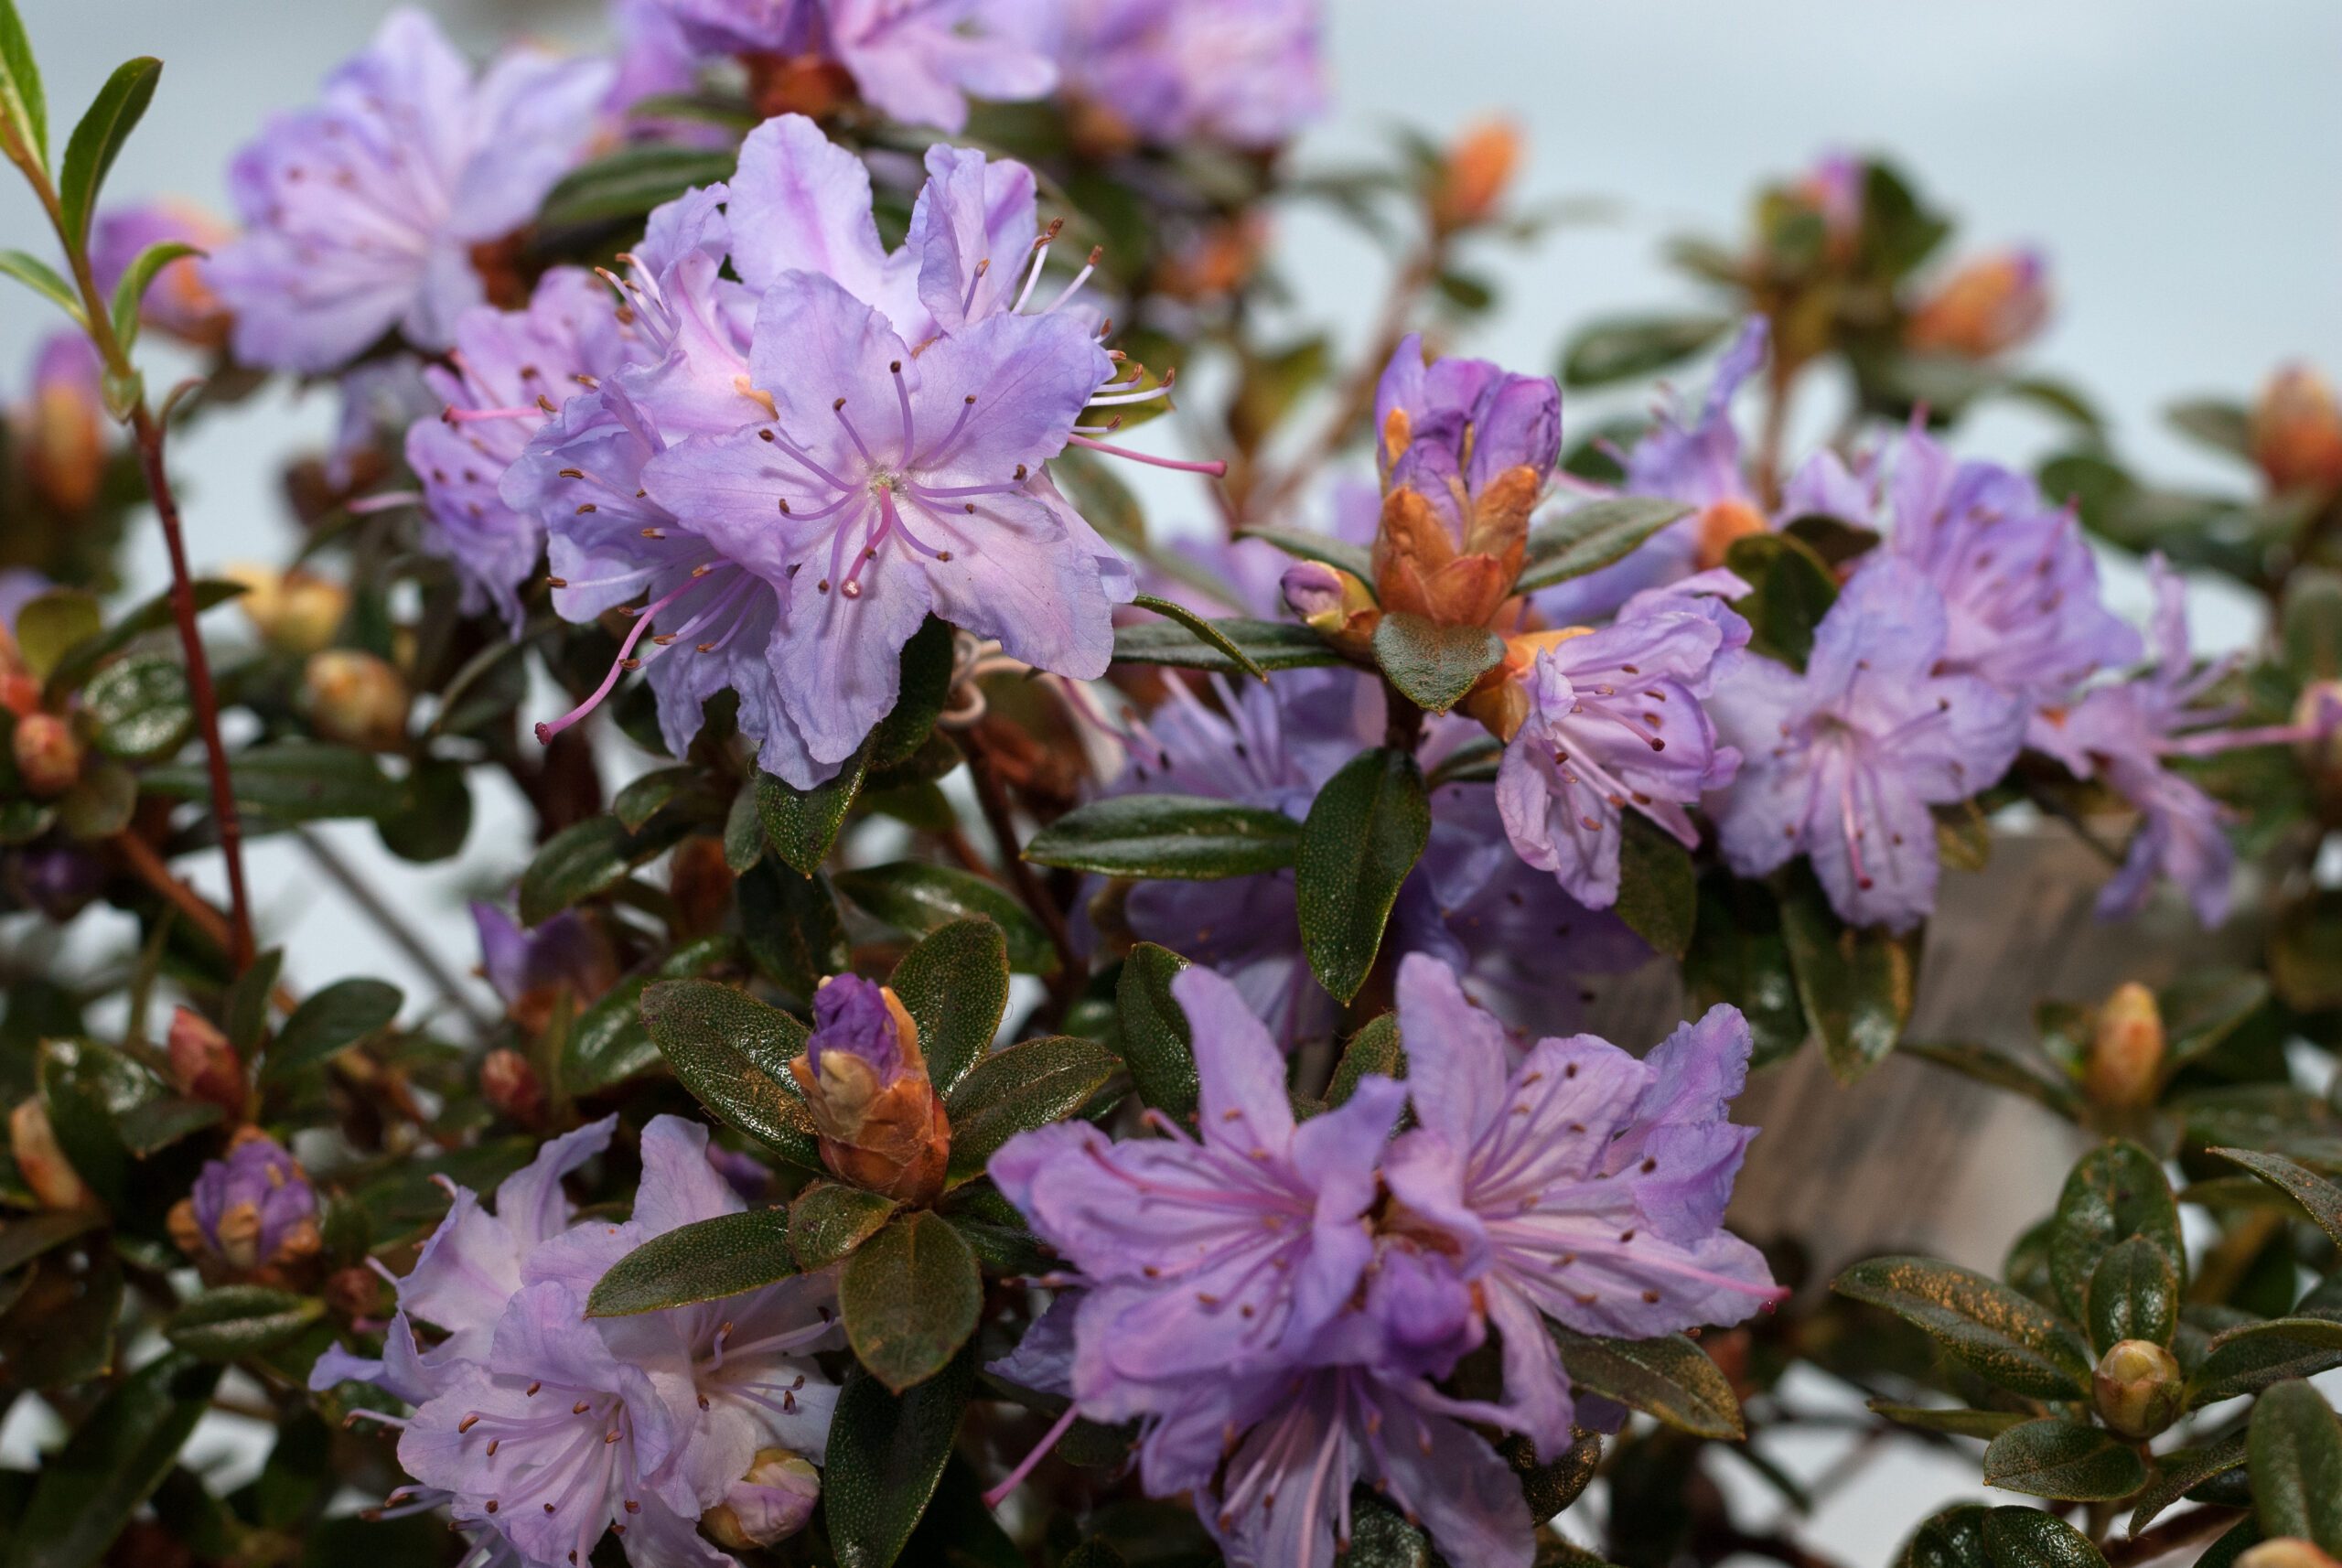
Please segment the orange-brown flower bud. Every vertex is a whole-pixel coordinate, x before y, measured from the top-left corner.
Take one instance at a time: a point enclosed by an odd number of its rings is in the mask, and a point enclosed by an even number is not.
[[[395,750],[403,746],[410,699],[404,680],[386,660],[367,652],[332,648],[311,655],[305,671],[303,703],[317,731],[328,738],[372,750]]]
[[[60,512],[81,513],[96,502],[107,457],[109,419],[103,402],[96,351],[79,334],[59,334],[49,338],[36,358],[31,397],[16,413],[26,472],[34,489]]]
[[[1747,501],[1735,498],[1727,498],[1713,503],[1698,516],[1697,567],[1703,572],[1722,566],[1732,544],[1740,539],[1770,531],[1765,516]]]
[[[173,1082],[184,1096],[219,1105],[232,1120],[243,1117],[248,1097],[242,1065],[229,1039],[206,1018],[186,1006],[177,1008],[167,1031],[167,1043]]]
[[[1434,200],[1434,218],[1442,228],[1455,229],[1487,220],[1496,213],[1519,162],[1522,143],[1518,127],[1506,120],[1484,120],[1468,126],[1448,150]]]
[[[15,763],[29,793],[41,797],[55,797],[70,789],[79,779],[86,749],[66,717],[38,711],[17,719],[11,741]]]
[[[944,1108],[928,1076],[915,1023],[893,991],[849,973],[824,980],[814,995],[815,1026],[806,1050],[790,1064],[820,1135],[823,1162],[841,1178],[907,1203],[927,1203],[940,1192],[949,1156],[950,1129]]]
[[[2152,1104],[2159,1089],[2166,1046],[2165,1028],[2154,992],[2136,982],[2119,986],[2098,1010],[2084,1072],[2084,1089],[2093,1102],[2113,1109]]]
[[[1458,494],[1453,500],[1467,524],[1461,548],[1430,499],[1405,485],[1387,492],[1371,558],[1381,610],[1418,614],[1440,625],[1486,626],[1510,595],[1524,558],[1529,514],[1542,488],[1535,471],[1523,465],[1499,474],[1475,499]]]
[[[818,121],[825,120],[856,99],[854,79],[839,63],[817,53],[795,54],[762,51],[741,56],[747,75],[749,98],[760,120],[792,113]]]
[[[2093,1370],[2093,1402],[2100,1417],[2116,1434],[2136,1440],[2151,1437],[2168,1427],[2182,1411],[2186,1379],[2172,1353],[2150,1340],[2125,1339],[2111,1347]]]
[[[1528,717],[1531,704],[1526,681],[1539,653],[1577,637],[1590,634],[1590,627],[1573,627],[1521,634],[1507,639],[1505,659],[1484,675],[1458,705],[1460,711],[1481,724],[1500,741],[1509,743]]]
[[[2047,317],[2049,304],[2042,259],[2031,251],[2011,251],[1974,260],[1957,270],[1913,312],[1906,326],[1906,342],[1912,349],[1976,360],[1991,359],[2036,335]]]
[[[285,651],[306,655],[327,648],[348,613],[350,596],[342,585],[298,567],[281,574],[267,566],[245,564],[229,566],[224,575],[246,589],[238,602],[248,619],[269,645]]]
[[[480,1069],[480,1083],[483,1098],[501,1115],[519,1125],[532,1128],[540,1122],[546,1106],[543,1079],[525,1056],[510,1047],[499,1047],[484,1058]]]
[[[1332,646],[1353,657],[1363,659],[1370,655],[1373,632],[1380,618],[1380,609],[1366,584],[1350,573],[1320,562],[1298,561],[1284,573],[1280,586],[1288,608]]]
[[[2299,1537],[2284,1536],[2262,1541],[2247,1549],[2235,1559],[2235,1568],[2342,1568],[2342,1563],[2311,1541]]]
[[[2281,491],[2302,489],[2322,491],[2342,489],[2342,413],[2333,386],[2309,366],[2297,363],[2281,368],[2264,388],[2251,416],[2251,454],[2272,489]]]
[[[9,1124],[12,1155],[27,1187],[44,1208],[70,1210],[90,1207],[97,1200],[59,1145],[42,1103],[37,1099],[27,1099],[12,1109]]]

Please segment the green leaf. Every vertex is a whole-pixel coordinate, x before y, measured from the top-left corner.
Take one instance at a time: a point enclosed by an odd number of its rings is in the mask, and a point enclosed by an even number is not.
[[[1368,548],[1312,531],[1265,527],[1250,527],[1237,530],[1236,539],[1258,539],[1297,559],[1320,563],[1349,574],[1372,591],[1374,574]]]
[[[0,250],[0,276],[13,277],[64,310],[78,326],[85,321],[81,306],[70,284],[47,263],[21,250]]]
[[[2299,682],[2342,678],[2342,573],[2327,567],[2295,565],[2286,578],[2280,624],[2280,642],[2284,670]]]
[[[953,628],[940,618],[929,615],[905,645],[898,659],[897,702],[876,729],[869,749],[869,771],[875,773],[899,767],[910,761],[925,746],[950,696],[955,659]]]
[[[223,1032],[239,1055],[249,1060],[258,1047],[268,1024],[273,994],[284,959],[281,947],[262,951],[249,967],[228,989],[223,1010]]]
[[[1613,497],[1584,504],[1533,530],[1526,542],[1523,569],[1516,584],[1517,591],[1526,593],[1585,575],[1624,558],[1660,531],[1690,515],[1694,509],[1679,501],[1649,497]]]
[[[1010,967],[1017,972],[1047,974],[1057,969],[1057,955],[1040,927],[1013,895],[995,883],[962,869],[919,861],[903,861],[840,872],[832,878],[834,888],[880,922],[915,936],[928,935],[949,924],[971,918],[989,919],[1000,928],[1005,939]]]
[[[896,1218],[848,1256],[839,1283],[840,1306],[849,1341],[862,1365],[897,1394],[941,1371],[974,1332],[983,1300],[982,1280],[975,1255],[951,1224],[931,1211],[919,1210]]]
[[[2261,1535],[2255,1520],[2247,1517],[2214,1540],[2197,1560],[2195,1568],[2233,1568],[2243,1553],[2261,1541]]]
[[[231,1284],[206,1291],[172,1313],[163,1328],[167,1338],[179,1349],[204,1361],[229,1362],[285,1344],[324,1316],[325,1304],[317,1298],[255,1284]]]
[[[14,0],[0,0],[0,119],[5,119],[10,140],[19,140],[36,163],[45,168],[48,158],[46,102],[41,75]]]
[[[2249,1441],[2241,1430],[2218,1441],[2193,1447],[2175,1449],[2154,1457],[2155,1476],[2139,1498],[2128,1522],[2128,1532],[2135,1538],[2165,1509],[2199,1485],[2246,1465]]]
[[[322,1061],[392,1023],[404,999],[400,989],[384,982],[363,977],[342,980],[310,995],[292,1013],[267,1052],[261,1075],[264,1082],[277,1082],[299,1069]]]
[[[604,814],[574,823],[556,833],[536,852],[519,884],[519,911],[523,925],[533,927],[573,906],[601,894],[623,880],[633,869],[671,848],[685,833],[688,824],[679,821],[654,824],[636,833],[617,817]]]
[[[1836,579],[1825,564],[1807,545],[1786,534],[1756,534],[1736,540],[1727,549],[1724,565],[1751,585],[1751,592],[1735,602],[1734,607],[1748,620],[1752,630],[1749,650],[1803,671],[1817,626],[1837,597]]]
[[[1616,907],[1617,917],[1656,950],[1680,961],[1686,957],[1693,939],[1699,909],[1697,877],[1688,851],[1672,835],[1637,811],[1623,811],[1619,891]]]
[[[1374,964],[1391,908],[1429,838],[1430,814],[1423,777],[1412,755],[1390,748],[1374,748],[1355,757],[1327,781],[1311,804],[1296,864],[1296,902],[1303,946],[1317,980],[1338,999],[1347,1002],[1359,992]]]
[[[2165,418],[2176,430],[2218,451],[2251,460],[2252,447],[2250,411],[2238,403],[2218,398],[2195,398],[2176,402],[2165,410]]]
[[[173,263],[186,258],[204,256],[207,252],[184,242],[164,242],[145,246],[124,271],[115,287],[109,311],[116,337],[126,351],[137,337],[144,297],[159,272]]]
[[[2194,1407],[2259,1391],[2283,1380],[2315,1376],[2342,1364],[2342,1322],[2322,1317],[2294,1316],[2240,1325],[2215,1336],[2190,1380],[2187,1402]]]
[[[2065,1500],[2109,1500],[2128,1497],[2146,1483],[2146,1466],[2135,1451],[2119,1438],[2098,1427],[2055,1419],[2040,1419],[2018,1424],[1993,1439],[1984,1455],[1982,1474],[1985,1484],[2032,1495]]]
[[[829,781],[800,791],[772,774],[760,772],[757,775],[757,806],[767,841],[790,867],[808,876],[818,871],[832,850],[867,770],[871,746],[866,741]]]
[[[2184,975],[2158,991],[2157,1001],[2168,1041],[2168,1057],[2174,1069],[2205,1059],[2225,1043],[2269,1001],[2272,991],[2266,978],[2257,972],[2217,965]]]
[[[610,812],[630,833],[639,832],[659,811],[698,780],[699,771],[693,768],[681,766],[654,769],[631,780],[612,798]]]
[[[1841,1082],[1853,1083],[1893,1050],[1910,1012],[1916,983],[1918,932],[1897,937],[1880,928],[1851,928],[1837,917],[1811,870],[1799,866],[1789,877],[1778,905],[1783,936],[1802,1010],[1821,1039],[1828,1066]]]
[[[1253,674],[1262,671],[1345,663],[1313,629],[1298,624],[1242,618],[1220,618],[1212,623],[1219,638],[1209,642],[1178,622],[1163,620],[1126,625],[1116,628],[1113,656],[1117,661],[1166,665],[1231,674]],[[1242,663],[1222,650],[1219,642],[1232,643],[1243,655]]]
[[[810,999],[820,980],[849,968],[850,951],[838,909],[826,877],[806,876],[773,859],[760,859],[738,878],[736,891],[742,934],[750,959],[759,972],[796,998]]]
[[[1009,962],[1002,928],[987,918],[954,921],[931,930],[899,961],[888,982],[917,1026],[930,1079],[939,1093],[949,1095],[963,1076],[989,1050],[1000,1029],[1009,997]]]
[[[2250,1467],[2258,1523],[2263,1538],[2294,1537],[2310,1540],[2328,1554],[2342,1552],[2342,1430],[2319,1391],[2304,1381],[2287,1381],[2271,1388],[2255,1402],[2250,1424]]]
[[[2089,1153],[2075,1165],[2061,1194],[2049,1242],[2050,1274],[2060,1302],[2076,1319],[2086,1316],[2090,1281],[2101,1258],[2120,1241],[2134,1234],[2143,1235],[2162,1252],[2181,1282],[2186,1265],[2176,1204],[2159,1162],[2136,1144],[2116,1139]]]
[[[451,758],[425,758],[414,763],[400,786],[400,806],[376,822],[377,833],[385,848],[402,859],[417,865],[446,861],[462,852],[473,822],[473,800],[464,762]]]
[[[1990,1439],[2030,1419],[2022,1412],[2001,1410],[1912,1406],[1875,1399],[1867,1402],[1867,1409],[1892,1422],[1922,1430]]]
[[[808,1186],[792,1203],[789,1211],[790,1243],[801,1271],[814,1272],[849,1255],[883,1227],[900,1206],[892,1198],[840,1183],[819,1180]]]
[[[1116,1005],[1124,1058],[1142,1101],[1176,1121],[1187,1122],[1196,1113],[1200,1087],[1188,1023],[1170,990],[1171,980],[1187,965],[1184,957],[1154,943],[1139,942],[1126,958],[1116,985]]]
[[[1689,359],[1730,330],[1735,318],[1724,315],[1643,315],[1614,317],[1592,322],[1574,335],[1564,352],[1561,373],[1563,385],[1572,388],[1590,388],[1648,376]]]
[[[949,1177],[955,1184],[981,1175],[989,1157],[1015,1134],[1078,1114],[1122,1068],[1120,1059],[1097,1043],[1068,1035],[1021,1041],[978,1061],[951,1094],[946,1104],[951,1129]]]
[[[2019,1506],[1991,1509],[1982,1520],[1982,1542],[1994,1568],[2106,1568],[2104,1557],[2086,1536],[2053,1514]]]
[[[100,750],[112,757],[136,761],[154,760],[176,751],[192,728],[194,714],[183,670],[174,660],[150,655],[123,660],[102,670],[85,687],[82,699]]]
[[[18,650],[28,671],[36,677],[46,679],[58,668],[69,650],[100,634],[103,622],[95,598],[76,589],[50,588],[35,595],[18,609],[13,629]]]
[[[175,619],[171,593],[167,590],[143,602],[100,634],[75,643],[48,676],[47,693],[52,699],[78,686],[97,666],[140,638],[172,627]],[[189,586],[198,615],[244,594],[247,590],[243,584],[220,579],[196,579]]]
[[[1684,961],[1684,977],[1696,1007],[1703,1011],[1723,1002],[1736,1006],[1748,1020],[1754,1038],[1752,1066],[1762,1066],[1792,1055],[1807,1040],[1808,1029],[1776,900],[1764,884],[1738,879],[1718,871],[1701,878],[1692,941]]]
[[[586,1312],[591,1317],[624,1316],[738,1295],[795,1274],[799,1267],[790,1241],[790,1211],[780,1208],[757,1208],[688,1223],[653,1237],[614,1263],[593,1286]]]
[[[641,1017],[651,1036],[685,1088],[717,1117],[800,1167],[822,1170],[815,1130],[789,1070],[788,1063],[805,1049],[809,1030],[793,1016],[713,982],[680,979],[651,985],[642,993]]]
[[[1739,1404],[1724,1374],[1695,1343],[1680,1334],[1634,1341],[1581,1336],[1550,1322],[1547,1326],[1560,1349],[1564,1369],[1573,1385],[1599,1393],[1674,1428],[1703,1437],[1736,1441],[1746,1435]]]
[[[958,1429],[975,1381],[972,1363],[958,1357],[942,1371],[897,1397],[875,1377],[859,1371],[850,1373],[840,1393],[825,1457],[823,1499],[831,1545],[840,1568],[891,1568],[913,1532],[953,1452]]]
[[[2178,1281],[2168,1259],[2158,1245],[2143,1235],[2133,1235],[2105,1252],[2091,1273],[2086,1291],[2086,1322],[2093,1347],[2101,1355],[2120,1340],[2143,1339],[2168,1348],[2176,1321]]]
[[[60,1451],[46,1456],[29,1498],[10,1532],[6,1568],[85,1568],[100,1560],[133,1513],[167,1475],[196,1423],[206,1412],[220,1370],[176,1351],[157,1358],[110,1391],[81,1422]]]
[[[577,1016],[570,1026],[561,1051],[561,1082],[572,1095],[592,1095],[648,1069],[661,1058],[639,1018],[639,1004],[648,982],[637,976],[620,983]]]
[[[1266,683],[1268,671],[1252,660],[1241,646],[1212,622],[1176,602],[1140,593],[1132,601],[1134,606],[1162,617],[1183,627],[1196,639],[1216,650],[1243,671]]]
[[[1396,1013],[1385,1013],[1368,1022],[1353,1035],[1338,1063],[1327,1088],[1326,1100],[1329,1109],[1346,1103],[1364,1077],[1372,1074],[1398,1080],[1405,1079],[1406,1066]]]
[[[0,1274],[10,1273],[34,1258],[104,1223],[105,1215],[94,1207],[70,1210],[48,1210],[15,1218],[0,1227]]]
[[[758,807],[760,775],[752,774],[736,792],[724,826],[723,839],[726,865],[736,875],[742,875],[761,861],[767,844]]]
[[[290,822],[344,818],[377,819],[393,814],[405,803],[399,785],[386,776],[373,756],[352,748],[305,740],[286,740],[263,744],[235,754],[231,760],[231,790],[240,809],[263,820]],[[142,777],[146,792],[193,800],[209,800],[209,779],[202,764],[153,768]]]
[[[636,220],[690,188],[726,180],[734,174],[735,155],[674,144],[647,143],[624,147],[578,167],[561,179],[544,198],[537,220],[550,229]]]
[[[1302,835],[1301,824],[1280,811],[1213,798],[1169,794],[1133,794],[1103,798],[1078,808],[1035,833],[1023,856],[1036,864],[1129,877],[1209,880],[1274,871],[1295,864]]]
[[[2284,1191],[2297,1202],[2337,1246],[2342,1246],[2342,1189],[2283,1155],[2217,1146],[2208,1152],[2246,1168],[2251,1174]]]
[[[1395,611],[1384,614],[1377,623],[1372,644],[1376,660],[1392,685],[1417,705],[1431,713],[1445,713],[1465,696],[1487,671],[1496,667],[1506,656],[1503,639],[1483,627],[1444,626],[1410,612]]]
[[[1921,1522],[1898,1560],[1898,1568],[1993,1568],[1984,1547],[1982,1527],[1988,1509],[1982,1505],[1965,1504],[1947,1508]]]
[[[122,64],[109,78],[71,133],[62,162],[59,184],[60,226],[70,246],[85,244],[100,189],[117,156],[149,105],[163,69],[161,60],[143,56]]]
[[[225,1111],[216,1103],[167,1095],[141,1102],[120,1114],[115,1125],[124,1145],[135,1158],[145,1159],[193,1133],[225,1121]]]
[[[1917,1257],[1884,1257],[1860,1262],[1839,1275],[1831,1287],[1840,1294],[1893,1312],[1929,1335],[1950,1353],[2000,1387],[2035,1399],[2070,1400],[2088,1395],[2094,1365],[2081,1335],[2042,1305],[1983,1275],[1947,1263]]]
[[[1896,1047],[1906,1055],[1916,1057],[1989,1086],[2022,1095],[2070,1119],[2079,1119],[2084,1101],[2069,1081],[2054,1079],[2026,1064],[2024,1060],[1992,1047],[1972,1042],[1919,1042],[1905,1040]]]

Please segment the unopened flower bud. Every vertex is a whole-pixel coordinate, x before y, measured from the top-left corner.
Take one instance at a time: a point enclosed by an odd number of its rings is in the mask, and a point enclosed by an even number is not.
[[[2093,1395],[2096,1411],[2111,1430],[2125,1437],[2143,1440],[2162,1432],[2179,1415],[2182,1407],[2185,1378],[2171,1352],[2150,1340],[2126,1339],[2112,1345],[2093,1371]]]
[[[1300,561],[1286,568],[1280,584],[1285,603],[1295,615],[1327,640],[1350,653],[1363,657],[1370,647],[1373,631],[1380,613],[1368,586],[1354,575],[1321,562]]]
[[[1722,566],[1732,545],[1740,539],[1769,532],[1769,525],[1764,514],[1746,500],[1730,496],[1709,505],[1698,517],[1697,547],[1697,566],[1703,572]]]
[[[11,1111],[9,1125],[12,1155],[27,1186],[44,1208],[68,1210],[91,1207],[95,1201],[93,1194],[70,1163],[58,1143],[41,1101],[28,1098]]]
[[[2038,252],[2023,249],[1980,258],[1961,267],[1916,308],[1906,326],[1906,342],[1913,350],[1948,354],[1976,360],[1991,359],[2033,337],[2046,321],[2049,310],[2045,265]]]
[[[305,671],[303,700],[315,729],[328,738],[372,750],[396,750],[404,742],[410,697],[403,679],[386,660],[360,650],[335,649],[312,654]]]
[[[940,1192],[949,1155],[949,1122],[927,1073],[915,1024],[892,990],[849,973],[823,981],[814,995],[814,1027],[804,1053],[790,1063],[819,1133],[824,1163],[841,1178],[906,1202],[924,1203]]]
[[[66,717],[38,711],[17,719],[11,742],[15,761],[27,789],[37,797],[55,797],[68,791],[79,779],[86,749]]]
[[[103,476],[110,419],[104,407],[99,363],[94,350],[80,334],[60,333],[45,341],[35,360],[31,397],[18,414],[27,474],[38,492],[60,512],[80,513],[93,505]]]
[[[2280,491],[2301,489],[2322,491],[2342,488],[2342,411],[2332,385],[2307,365],[2294,364],[2281,368],[2263,389],[2250,421],[2252,456],[2273,489]]]
[[[348,614],[349,597],[347,590],[338,584],[297,567],[281,574],[267,566],[245,564],[229,566],[224,575],[246,589],[238,601],[245,616],[268,644],[286,652],[306,655],[326,649]]]
[[[246,1276],[294,1268],[314,1257],[321,1249],[315,1192],[304,1170],[282,1146],[252,1126],[242,1129],[224,1160],[206,1161],[189,1196],[173,1208],[167,1219],[173,1240],[210,1275]]]
[[[1505,120],[1486,120],[1468,126],[1450,149],[1441,171],[1439,187],[1434,198],[1434,218],[1445,228],[1455,229],[1488,220],[1498,209],[1519,160],[1521,140],[1518,128]]]
[[[206,1018],[186,1006],[177,1007],[167,1031],[167,1050],[174,1084],[188,1097],[217,1104],[232,1118],[242,1117],[248,1099],[242,1062],[229,1039]]]
[[[820,1494],[820,1475],[807,1459],[785,1448],[759,1449],[745,1477],[732,1485],[723,1500],[705,1511],[700,1520],[707,1534],[719,1544],[737,1552],[769,1546],[801,1530],[811,1516]]]
[[[2136,1107],[2152,1103],[2159,1088],[2166,1042],[2159,1008],[2153,991],[2135,982],[2119,986],[2098,1010],[2084,1072],[2084,1089],[2094,1103],[2111,1108]]]
[[[480,1088],[487,1102],[506,1119],[522,1126],[534,1126],[544,1111],[544,1092],[542,1079],[525,1056],[510,1047],[500,1047],[484,1058],[480,1069]]]
[[[2298,1537],[2278,1537],[2261,1541],[2247,1549],[2235,1559],[2235,1568],[2342,1568],[2342,1563],[2311,1541]]]

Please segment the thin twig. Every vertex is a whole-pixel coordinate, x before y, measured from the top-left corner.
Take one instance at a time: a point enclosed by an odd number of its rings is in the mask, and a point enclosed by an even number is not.
[[[976,797],[996,842],[1004,871],[1019,897],[1040,924],[1058,959],[1059,971],[1051,987],[1054,1004],[1060,1013],[1085,980],[1087,967],[1074,945],[1064,915],[1023,855],[1014,822],[1013,807],[980,732],[972,728],[961,733],[960,739]]]
[[[460,978],[354,870],[326,840],[306,827],[295,827],[293,834],[317,866],[407,959],[428,978],[438,992],[475,1030],[485,1035],[495,1024],[467,993]]]
[[[2243,1516],[2239,1509],[2217,1505],[2202,1505],[2168,1520],[2142,1533],[2107,1546],[2103,1553],[2111,1568],[2124,1568],[2167,1554],[2231,1524]]]

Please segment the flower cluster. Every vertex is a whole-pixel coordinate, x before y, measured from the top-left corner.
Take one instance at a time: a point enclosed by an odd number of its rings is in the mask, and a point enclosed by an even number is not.
[[[837,1391],[812,1357],[841,1342],[830,1275],[800,1275],[736,1296],[628,1316],[587,1317],[586,1295],[607,1269],[651,1237],[745,1207],[710,1158],[704,1127],[662,1115],[641,1130],[642,1180],[628,1221],[576,1220],[562,1180],[608,1148],[615,1116],[557,1137],[497,1190],[492,1212],[468,1189],[451,1186],[452,1207],[408,1273],[394,1280],[399,1302],[377,1359],[330,1348],[310,1375],[313,1390],[370,1382],[414,1409],[411,1416],[365,1410],[360,1415],[400,1429],[399,1460],[416,1483],[391,1494],[382,1516],[447,1508],[461,1530],[532,1568],[583,1563],[610,1531],[641,1568],[728,1561],[697,1536],[703,1517],[736,1544],[765,1544],[803,1523],[811,1508],[807,1477],[790,1461],[822,1459]]]
[[[1521,1433],[1548,1458],[1569,1445],[1574,1416],[1566,1365],[1548,1322],[1584,1333],[1649,1335],[1741,1319],[1779,1294],[1760,1255],[1721,1230],[1722,1210],[1749,1135],[1725,1119],[1747,1063],[1748,1032],[1735,1011],[1719,1007],[1639,1061],[1594,1036],[1543,1039],[1518,1061],[1501,1026],[1467,1002],[1445,966],[1418,954],[1401,965],[1398,994],[1407,1082],[1365,1075],[1344,1104],[1296,1124],[1276,1043],[1227,981],[1194,967],[1172,982],[1194,1038],[1202,1097],[1194,1133],[1155,1116],[1159,1138],[1116,1141],[1077,1121],[1018,1135],[993,1157],[991,1175],[1067,1263],[1058,1302],[1002,1374],[1052,1383],[1084,1417],[1140,1423],[1139,1473],[1150,1494],[1192,1494],[1198,1511],[1238,1563],[1327,1564],[1348,1544],[1352,1485],[1370,1482],[1423,1525],[1452,1561],[1527,1565],[1533,1525],[1506,1465],[1467,1423]],[[1466,1400],[1437,1386],[1493,1330],[1503,1343],[1503,1398]],[[1409,1106],[1417,1126],[1385,1144]]]

